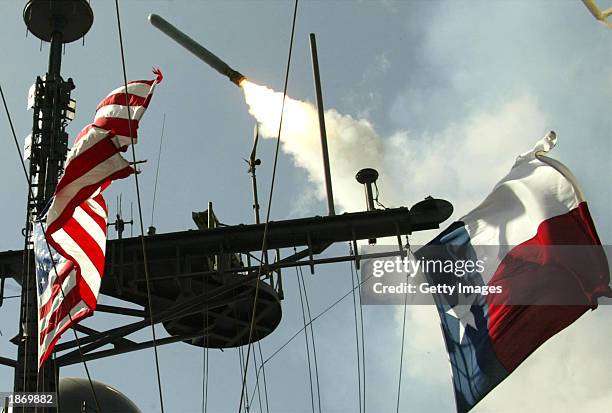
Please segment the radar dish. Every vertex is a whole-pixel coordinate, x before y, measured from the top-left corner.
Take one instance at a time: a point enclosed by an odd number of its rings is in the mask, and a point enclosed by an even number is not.
[[[415,216],[427,217],[432,220],[439,223],[443,222],[451,216],[453,212],[453,207],[451,203],[445,200],[429,197],[424,200],[414,205],[409,211]]]
[[[93,12],[89,4],[86,0],[65,0],[61,1],[41,0],[29,0],[26,4],[23,13],[24,21],[29,31],[41,40],[50,42],[53,33],[57,31],[61,32],[61,39],[62,43],[69,43],[77,40],[83,37],[89,30],[93,23],[94,17]]]
[[[61,377],[59,381],[59,404],[61,413],[82,413],[97,412],[96,404],[92,392],[92,387],[87,379],[83,378],[67,377]],[[141,410],[129,399],[122,393],[116,389],[106,384],[92,380],[93,387],[101,412],[108,413],[141,413]]]

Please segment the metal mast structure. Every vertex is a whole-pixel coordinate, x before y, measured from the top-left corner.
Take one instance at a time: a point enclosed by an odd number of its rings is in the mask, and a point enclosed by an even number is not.
[[[64,81],[60,74],[62,45],[82,38],[93,24],[93,11],[86,0],[28,0],[24,12],[24,20],[30,32],[50,45],[49,68],[46,76],[37,79],[30,93],[29,105],[33,110],[34,124],[29,146],[30,182],[24,251],[0,251],[0,299],[5,278],[13,278],[23,286],[19,333],[13,342],[19,346],[17,360],[0,357],[0,364],[15,367],[15,392],[56,392],[59,367],[178,342],[210,348],[231,348],[253,343],[271,334],[281,322],[283,297],[281,269],[306,266],[313,273],[316,265],[351,261],[359,268],[361,260],[386,256],[404,256],[403,236],[418,231],[436,229],[452,214],[453,208],[449,202],[429,197],[411,207],[377,209],[371,185],[376,182],[377,172],[367,168],[358,173],[358,182],[365,185],[367,210],[335,215],[331,177],[327,187],[328,215],[285,220],[260,222],[255,169],[260,162],[256,156],[257,137],[248,161],[253,187],[255,224],[221,225],[212,211],[212,203],[205,212],[194,212],[192,218],[199,229],[159,234],[152,230],[147,236],[145,255],[141,237],[120,238],[107,241],[104,277],[99,293],[131,303],[130,307],[98,304],[95,311],[131,317],[130,321],[121,320],[121,325],[99,331],[79,323],[72,327],[83,335],[78,341],[66,338],[54,347],[55,359],[47,361],[39,373],[37,363],[37,285],[30,237],[32,220],[38,218],[52,196],[63,168],[67,152],[66,125],[74,115],[74,102],[69,98],[74,85],[71,79]],[[150,22],[240,87],[245,78],[215,55],[159,16],[150,15]],[[357,241],[395,236],[398,249],[360,256]],[[156,340],[136,339],[131,334],[160,323],[169,335]],[[319,257],[329,246],[339,242],[351,242],[351,255]],[[313,35],[313,66],[318,99],[319,121],[324,122],[321,89]],[[325,127],[321,125],[323,158],[327,157]],[[277,250],[277,259],[272,263],[267,260],[269,250]],[[287,257],[279,258],[282,249],[294,250]],[[331,176],[329,162],[323,162],[326,176]],[[119,213],[117,229],[124,224]],[[87,393],[78,396],[84,401],[89,397]]]
[[[36,272],[33,264],[31,236],[31,221],[37,219],[53,195],[59,178],[62,173],[68,149],[68,136],[65,129],[69,121],[73,119],[75,106],[70,94],[75,87],[71,79],[65,80],[60,75],[63,45],[81,39],[89,30],[93,22],[93,11],[86,0],[28,0],[24,9],[23,15],[28,31],[43,41],[50,43],[48,70],[45,76],[37,78],[28,98],[28,106],[33,109],[33,128],[29,140],[30,149],[25,152],[30,161],[29,169],[30,189],[28,193],[27,210],[26,237],[24,255],[26,265],[23,274],[19,333],[17,337],[18,355],[15,371],[14,392],[56,391],[57,370],[51,361],[38,371],[37,353],[38,321]]]

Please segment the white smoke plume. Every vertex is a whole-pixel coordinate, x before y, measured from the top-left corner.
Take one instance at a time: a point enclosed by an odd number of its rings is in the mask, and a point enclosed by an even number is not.
[[[334,109],[326,110],[325,116],[335,199],[341,209],[348,211],[363,209],[365,204],[359,185],[354,178],[357,171],[364,167],[372,167],[381,172],[380,182],[387,181],[384,169],[384,150],[382,141],[368,121],[341,114]],[[314,104],[286,97],[281,138],[282,150],[291,156],[295,164],[307,171],[309,179],[318,186],[318,193],[322,198],[325,193],[320,139],[317,112]],[[260,124],[260,134],[266,138],[277,138],[282,104],[282,93],[276,92],[269,88],[245,81],[242,85],[250,112]]]
[[[379,136],[370,122],[328,109],[325,114],[335,198],[338,207],[347,211],[363,210],[365,205],[362,192],[354,179],[355,172],[364,167],[374,167],[380,174],[381,201],[389,206],[409,206],[430,194],[451,201],[455,207],[455,218],[465,214],[485,197],[497,180],[503,177],[514,161],[514,157],[529,148],[547,131],[547,118],[533,97],[523,94],[502,102],[497,106],[474,112],[459,123],[449,125],[431,135],[414,136],[407,131],[399,131],[388,137]],[[587,314],[573,326],[560,333],[539,349],[514,373],[480,403],[476,410],[484,412],[537,411],[599,411],[600,406],[609,404],[610,393],[603,388],[610,383],[610,370],[603,368],[606,349],[598,344],[609,336],[604,326],[610,321],[604,309],[594,314]],[[408,382],[415,380],[450,398],[452,393],[448,361],[438,326],[439,321],[435,308],[415,306],[408,312],[408,323],[413,331],[419,331],[406,344],[406,364],[411,367],[404,373]],[[281,142],[283,151],[291,156],[295,165],[306,170],[320,197],[324,197],[324,182],[316,107],[312,103],[286,98]],[[282,94],[265,87],[249,83],[243,87],[250,112],[260,124],[261,134],[267,138],[277,138]],[[433,237],[431,231],[413,235],[413,243],[423,243]],[[554,383],[538,385],[533,378],[541,375],[557,378]],[[401,334],[402,310],[398,309],[396,315],[397,335]],[[574,389],[573,397],[567,397],[567,388]],[[395,366],[391,364],[389,374],[395,374]],[[598,387],[582,383],[601,383]],[[582,340],[591,334],[592,340]],[[517,400],[517,393],[525,397]]]
[[[388,207],[410,206],[429,195],[447,199],[453,203],[457,212],[463,214],[485,196],[497,179],[501,178],[512,164],[515,156],[528,148],[545,133],[545,117],[530,96],[520,96],[487,113],[475,113],[459,125],[452,125],[432,136],[413,136],[407,131],[399,131],[383,139],[368,120],[355,118],[332,109],[326,110],[325,117],[335,201],[339,210],[356,211],[366,209],[361,187],[354,179],[357,170],[366,167],[375,168],[379,173],[380,201]],[[321,198],[325,196],[324,181],[318,120],[316,107],[311,103],[286,97],[281,140],[282,151],[290,155],[295,165],[305,170]],[[260,124],[260,134],[266,138],[276,138],[278,134],[283,93],[246,81],[242,85],[250,112]]]
[[[335,197],[338,205],[347,210],[363,210],[363,197],[352,178],[357,169],[370,166],[380,170],[381,201],[388,206],[410,205],[429,194],[452,201],[458,218],[481,201],[512,164],[516,155],[526,150],[549,129],[557,129],[559,140],[558,156],[582,178],[603,242],[610,242],[609,189],[605,171],[610,162],[610,117],[605,115],[612,95],[612,73],[610,69],[610,33],[596,24],[580,2],[483,2],[440,1],[435,12],[410,21],[410,34],[422,33],[414,52],[416,60],[431,71],[406,79],[392,102],[388,115],[395,123],[410,129],[410,120],[418,116],[431,132],[419,134],[403,129],[391,136],[379,137],[372,124],[330,111],[326,114]],[[609,367],[610,306],[600,306],[545,343],[475,408],[474,412],[598,412],[610,410],[612,371]],[[439,329],[439,319],[434,307],[412,307],[408,312],[409,339],[406,344],[406,393],[411,411],[431,411],[434,403],[441,399],[452,400],[452,387],[447,356]],[[296,101],[300,107],[308,108],[308,122],[298,136],[284,131],[282,137],[283,150],[292,156],[296,165],[304,168],[322,196],[322,171],[316,113],[312,104]],[[252,113],[267,129],[266,136],[277,137],[278,119],[263,116],[263,109],[247,94]],[[389,364],[389,375],[397,374],[392,356],[375,354],[376,359]],[[399,341],[403,314],[399,307],[394,322]],[[459,116],[444,116],[438,123],[434,112],[450,113],[458,108]],[[421,242],[433,238],[434,232],[423,232]],[[268,105],[278,117],[280,103]]]

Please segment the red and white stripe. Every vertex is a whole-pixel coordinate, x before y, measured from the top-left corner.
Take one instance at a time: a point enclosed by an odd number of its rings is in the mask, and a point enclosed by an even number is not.
[[[47,242],[63,257],[56,266],[57,274],[53,270],[49,276],[49,286],[39,299],[39,367],[45,362],[62,333],[74,323],[92,314],[96,304],[104,269],[106,243],[107,209],[101,193],[114,180],[124,178],[135,172],[134,168],[120,155],[130,143],[135,143],[139,123],[150,102],[155,86],[164,78],[157,68],[155,80],[140,80],[128,83],[127,88],[121,87],[112,91],[97,107],[94,123],[87,126],[78,135],[66,161],[65,171],[58,184],[47,215],[46,226]]]
[[[64,223],[63,227],[53,233],[47,232],[47,241],[63,257],[56,266],[57,274],[53,269],[49,275],[49,286],[39,298],[39,351],[39,367],[45,361],[63,332],[73,324],[92,314],[96,306],[97,298],[104,269],[105,252],[106,248],[107,206],[100,192],[76,208],[72,216]]]
[[[153,80],[141,80],[128,83],[126,98],[125,87],[116,88],[98,105],[94,123],[85,127],[75,139],[75,143],[68,155],[64,174],[57,186],[47,218],[48,231],[53,232],[60,228],[71,215],[71,211],[87,199],[100,187],[105,188],[111,181],[129,176],[134,170],[119,152],[124,151],[131,142],[136,142],[137,131],[139,122],[150,102],[155,86],[164,78],[158,69],[153,72],[158,76]]]
[[[137,142],[137,131],[140,120],[144,114],[150,102],[155,88],[158,83],[162,81],[163,77],[158,68],[153,71],[158,76],[153,80],[140,80],[127,83],[127,98],[125,85],[114,90],[100,103],[96,109],[94,124],[99,127],[108,130],[113,130],[115,135],[113,139],[117,146],[123,150],[125,150],[129,144]]]
[[[112,140],[113,133],[89,124],[80,134],[80,139],[75,144],[69,155],[64,174],[58,183],[52,203],[47,216],[48,233],[53,233],[62,228],[71,217],[76,208],[92,196],[98,189],[107,185],[113,180],[128,177],[134,170],[131,165],[123,158]]]
[[[556,136],[552,133],[537,143],[532,150],[520,156],[511,170],[495,187],[489,196],[475,209],[462,218],[477,257],[486,257],[485,270],[482,274],[485,285],[500,287],[501,293],[487,295],[486,300],[489,338],[497,358],[507,371],[512,371],[532,352],[552,336],[572,323],[588,310],[595,308],[599,297],[612,297],[608,264],[582,191],[572,172],[560,162],[545,156],[556,145]]]
[[[513,248],[535,237],[541,224],[551,219],[568,213],[586,202],[579,184],[573,174],[565,165],[545,155],[556,146],[557,138],[552,131],[542,139],[529,151],[519,156],[508,174],[497,183],[492,191],[480,205],[459,220],[464,222],[472,244],[478,252],[480,246],[485,246],[487,261],[485,265],[485,271],[481,274],[485,283],[490,282],[502,261]],[[496,254],[492,254],[490,246],[497,246]]]

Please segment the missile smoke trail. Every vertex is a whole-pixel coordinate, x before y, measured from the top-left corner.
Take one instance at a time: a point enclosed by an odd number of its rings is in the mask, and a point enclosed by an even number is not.
[[[406,205],[407,202],[420,200],[427,195],[430,181],[423,180],[410,187],[410,199],[402,198],[403,170],[399,175],[393,168],[398,153],[404,155],[400,162],[404,163],[412,156],[407,156],[401,137],[384,140],[379,137],[371,123],[364,119],[357,119],[330,109],[325,112],[325,117],[331,166],[331,172],[334,185],[335,198],[340,210],[355,211],[364,209],[364,200],[359,185],[354,178],[357,171],[365,167],[377,169],[379,173],[379,182],[383,203],[389,206]],[[226,76],[235,84],[243,89],[250,112],[260,124],[260,130],[264,138],[277,138],[283,94],[266,87],[257,85],[251,82],[216,55],[160,16],[152,14],[148,17],[151,24],[192,53],[222,75]],[[284,152],[290,154],[296,165],[305,169],[311,182],[315,183],[318,196],[325,198],[324,172],[321,163],[317,109],[311,103],[287,98],[284,113],[282,136],[282,147]]]
[[[354,178],[357,171],[365,167],[376,168],[379,173],[380,201],[388,207],[410,206],[429,195],[445,198],[453,203],[457,212],[462,214],[468,212],[475,204],[512,165],[513,159],[508,153],[520,153],[532,144],[533,136],[539,136],[545,128],[545,119],[535,99],[528,95],[517,97],[489,110],[472,113],[459,124],[448,125],[433,134],[414,135],[401,130],[383,139],[368,120],[355,118],[332,109],[325,110],[325,116],[335,200],[340,212],[365,210],[365,202],[361,188]],[[282,150],[290,155],[295,165],[305,169],[320,198],[325,199],[324,177],[321,155],[317,110],[312,103],[286,97],[281,140]],[[283,94],[244,79],[240,83],[251,115],[260,123],[260,134],[265,138],[277,138]],[[499,152],[499,141],[504,143],[504,151]]]
[[[333,179],[335,196],[340,207],[346,211],[363,210],[365,206],[361,190],[354,177],[356,172],[363,167],[373,167],[384,175],[382,141],[368,121],[341,114],[333,109],[325,110],[325,116],[330,156],[332,160],[331,170]],[[314,104],[286,97],[281,135],[283,151],[291,155],[296,165],[305,169],[310,180],[317,184],[320,196],[324,198],[324,175],[321,163],[321,154],[317,110]],[[244,79],[241,83],[249,111],[260,124],[260,132],[264,138],[277,138],[283,94]],[[383,176],[381,182],[385,180]]]

